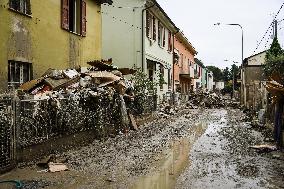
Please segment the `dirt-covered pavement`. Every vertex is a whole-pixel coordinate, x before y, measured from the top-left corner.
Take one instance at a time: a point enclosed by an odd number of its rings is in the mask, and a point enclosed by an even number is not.
[[[284,187],[283,175],[284,165],[282,154],[275,156],[271,153],[259,154],[248,146],[263,143],[264,136],[242,120],[244,116],[240,110],[227,109],[185,109],[169,117],[163,118],[158,117],[144,126],[140,127],[139,131],[131,131],[103,141],[97,140],[87,146],[57,154],[58,158],[66,159],[69,171],[54,173],[45,172],[42,168],[35,166],[22,167],[0,177],[0,179],[17,179],[23,181],[25,188],[115,188],[148,189],[186,188],[279,188]]]
[[[219,110],[214,113],[214,117],[219,119],[210,121],[206,131],[195,143],[190,154],[190,161],[189,165],[182,175],[178,179],[176,186],[176,188],[219,188],[284,188],[284,158],[283,153],[277,152],[263,153],[259,153],[249,147],[249,146],[260,144],[268,144],[263,140],[270,134],[259,132],[252,128],[250,124],[242,121],[243,113],[239,110]]]

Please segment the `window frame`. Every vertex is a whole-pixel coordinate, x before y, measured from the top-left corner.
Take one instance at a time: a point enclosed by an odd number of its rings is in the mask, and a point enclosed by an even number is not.
[[[161,48],[165,48],[165,29],[166,29],[160,20],[159,22],[158,20],[158,44]]]
[[[20,14],[31,18],[32,17],[31,0],[9,0],[9,7],[8,9],[12,11]],[[16,2],[20,4],[17,5],[13,4]]]
[[[85,37],[86,36],[87,28],[87,19],[86,21],[87,10],[86,12],[87,7],[86,0],[65,0],[61,0],[61,28],[73,34]],[[78,3],[76,2],[79,1],[80,3],[80,5],[75,7],[71,7],[73,4],[74,6]],[[79,12],[80,15],[75,15]],[[78,23],[78,19],[79,21],[81,23]]]
[[[163,76],[163,80],[165,76],[165,69],[163,65],[161,63],[159,66],[160,70],[159,70],[161,75]],[[164,86],[163,85],[165,84],[160,84],[160,90],[164,90]]]
[[[32,63],[28,62],[17,61],[13,60],[8,60],[8,74],[7,81],[8,87],[18,87],[22,84],[33,79],[33,74]],[[24,66],[28,66],[27,67],[29,71],[27,78],[29,79],[25,80],[25,75],[24,68],[25,70]],[[19,74],[17,77],[17,68],[19,72]],[[18,77],[19,77],[19,79],[14,79]],[[12,69],[12,66],[14,70],[10,70]],[[17,81],[18,80],[20,81]]]
[[[173,48],[172,41],[172,34],[170,30],[168,30],[168,51],[171,52],[172,52]]]
[[[149,11],[147,11],[146,14],[146,29],[147,27],[146,35],[150,41],[151,40],[155,41],[157,40],[156,25],[156,20],[159,20]]]

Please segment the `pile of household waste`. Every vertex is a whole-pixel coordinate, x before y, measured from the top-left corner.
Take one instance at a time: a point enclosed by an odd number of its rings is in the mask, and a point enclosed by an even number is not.
[[[131,87],[132,83],[124,78],[124,75],[132,74],[135,73],[135,70],[126,68],[119,69],[112,64],[112,60],[110,59],[108,60],[104,60],[89,62],[88,64],[92,67],[81,67],[77,69],[67,69],[63,70],[49,69],[40,77],[36,79],[27,82],[21,85],[18,91],[21,97],[21,91],[23,98],[34,99],[63,98],[73,97],[77,94],[84,94],[88,96],[97,96],[106,93],[110,95],[116,91],[123,95],[128,87]]]
[[[187,106],[191,108],[203,107],[206,108],[215,108],[230,107],[234,107],[236,108],[239,104],[235,101],[229,98],[227,98],[220,93],[219,93],[212,91],[207,91],[199,90],[197,91],[192,91],[189,95],[189,101],[187,102]]]

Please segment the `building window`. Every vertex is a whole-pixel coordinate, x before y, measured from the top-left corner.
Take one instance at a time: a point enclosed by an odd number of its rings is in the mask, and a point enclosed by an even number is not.
[[[82,35],[82,36],[86,36],[86,0],[61,0],[62,4],[61,18],[62,22],[62,28],[71,32]]]
[[[182,53],[180,56],[181,61],[179,62],[181,62],[180,67],[182,69],[183,69],[184,57]]]
[[[191,61],[188,59],[188,69],[190,70],[191,65]]]
[[[154,16],[151,14],[150,13],[148,10],[146,13],[146,20],[147,20],[146,24],[147,32],[146,30],[147,34],[147,36],[150,40],[151,39],[155,41],[156,39],[156,20],[155,16]]]
[[[160,90],[163,90],[163,86],[165,81],[164,80],[164,66],[160,64]]]
[[[154,81],[154,74],[156,70],[156,63],[147,59],[147,65],[148,73],[148,77],[150,81]]]
[[[149,69],[149,71],[148,76],[150,81],[153,81],[154,79],[154,71],[151,69]]]
[[[159,46],[164,47],[165,47],[165,28],[159,20],[158,25],[158,42]]]
[[[150,37],[150,31],[151,29],[150,30],[151,21],[151,17],[149,16],[151,16],[149,12],[150,11],[146,11],[146,34],[149,39]]]
[[[21,84],[26,82],[32,79],[32,64],[30,63],[16,61],[10,60],[8,62],[8,86],[19,87]]]
[[[172,50],[172,35],[170,31],[168,33],[168,51],[171,52]]]
[[[32,14],[31,11],[31,7],[30,0],[9,0],[9,6],[10,8],[19,12],[27,15],[31,15]]]

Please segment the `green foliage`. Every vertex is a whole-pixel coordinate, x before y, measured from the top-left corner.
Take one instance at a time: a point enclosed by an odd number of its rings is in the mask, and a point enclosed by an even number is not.
[[[164,78],[164,75],[160,72],[156,73],[158,76],[158,82],[160,86],[164,84],[167,84]]]
[[[265,59],[265,64],[263,69],[267,77],[270,77],[274,75],[278,75],[279,77],[283,79],[284,77],[284,52],[279,43],[277,38],[274,38],[274,39],[269,50],[267,51]]]
[[[270,48],[267,52],[266,57],[268,59],[272,57],[277,57],[275,56],[281,55],[283,54],[283,50],[280,45],[277,38],[275,37],[273,40],[273,41]]]
[[[222,89],[222,93],[224,94],[228,94],[232,93],[233,89],[233,87],[232,83],[227,83],[224,87],[224,89]]]
[[[151,81],[148,77],[146,73],[142,72],[141,68],[140,70],[139,68],[136,73],[132,76],[131,80],[133,81],[134,85],[134,92],[138,95],[156,95],[157,91],[157,85],[160,84],[155,81]]]
[[[231,76],[231,72],[230,72],[228,67],[226,67],[223,72],[223,81],[226,83],[230,80]]]
[[[237,79],[241,79],[240,68],[240,67],[235,64],[233,64],[231,65],[230,74],[229,81],[232,83],[230,83],[232,86],[234,81],[234,88],[235,90],[239,90],[240,86],[237,81],[239,80]]]
[[[207,69],[210,71],[212,71],[214,79],[214,81],[218,81],[216,82],[221,81],[223,80],[223,74],[221,70],[217,67],[213,66],[207,66]]]

